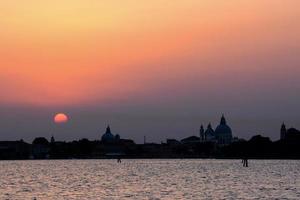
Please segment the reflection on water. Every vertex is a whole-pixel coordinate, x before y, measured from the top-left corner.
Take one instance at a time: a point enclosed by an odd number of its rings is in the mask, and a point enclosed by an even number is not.
[[[0,199],[120,199],[240,199],[270,199],[277,198],[300,199],[300,161],[256,160],[249,160],[249,168],[243,168],[240,160],[122,160],[122,163],[117,163],[117,160],[47,160],[43,161],[0,161]]]

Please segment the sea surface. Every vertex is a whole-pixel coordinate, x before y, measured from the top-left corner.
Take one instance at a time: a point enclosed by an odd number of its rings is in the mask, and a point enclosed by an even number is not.
[[[76,199],[102,199],[106,200],[115,199],[216,199],[300,199],[300,161],[284,160],[249,160],[249,167],[244,169],[240,160],[184,160],[122,160],[122,163],[117,163],[117,160],[41,160],[19,161],[0,161],[0,199],[18,199],[22,200],[31,199],[56,199],[54,200],[65,199],[69,200]]]

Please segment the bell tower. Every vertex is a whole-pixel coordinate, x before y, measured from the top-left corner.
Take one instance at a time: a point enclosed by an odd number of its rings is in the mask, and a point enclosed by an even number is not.
[[[205,141],[205,138],[204,133],[205,135],[203,125],[201,125],[200,130],[200,139],[201,141]]]
[[[285,124],[283,123],[281,127],[280,135],[280,139],[283,140],[286,138],[286,134],[287,132]]]

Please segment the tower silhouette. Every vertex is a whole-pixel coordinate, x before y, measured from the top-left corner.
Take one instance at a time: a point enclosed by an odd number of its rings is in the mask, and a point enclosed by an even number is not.
[[[283,123],[281,127],[280,135],[280,139],[283,140],[286,138],[286,134],[287,132],[285,124]]]
[[[200,130],[200,139],[201,141],[205,141],[205,134],[204,130],[203,125],[201,125]]]

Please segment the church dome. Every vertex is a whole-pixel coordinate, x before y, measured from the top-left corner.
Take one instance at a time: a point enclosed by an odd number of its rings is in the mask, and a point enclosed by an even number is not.
[[[227,144],[231,142],[232,138],[232,131],[230,127],[226,124],[226,121],[224,116],[223,115],[221,119],[220,126],[219,124],[215,130],[215,134],[220,143],[224,143]]]
[[[106,130],[105,134],[103,134],[101,139],[102,139],[103,142],[110,142],[115,140],[115,137],[111,132],[109,125],[106,129]]]
[[[222,124],[218,125],[215,131],[215,134],[219,136],[224,135],[232,135],[232,131],[230,127],[227,125],[220,125]]]

